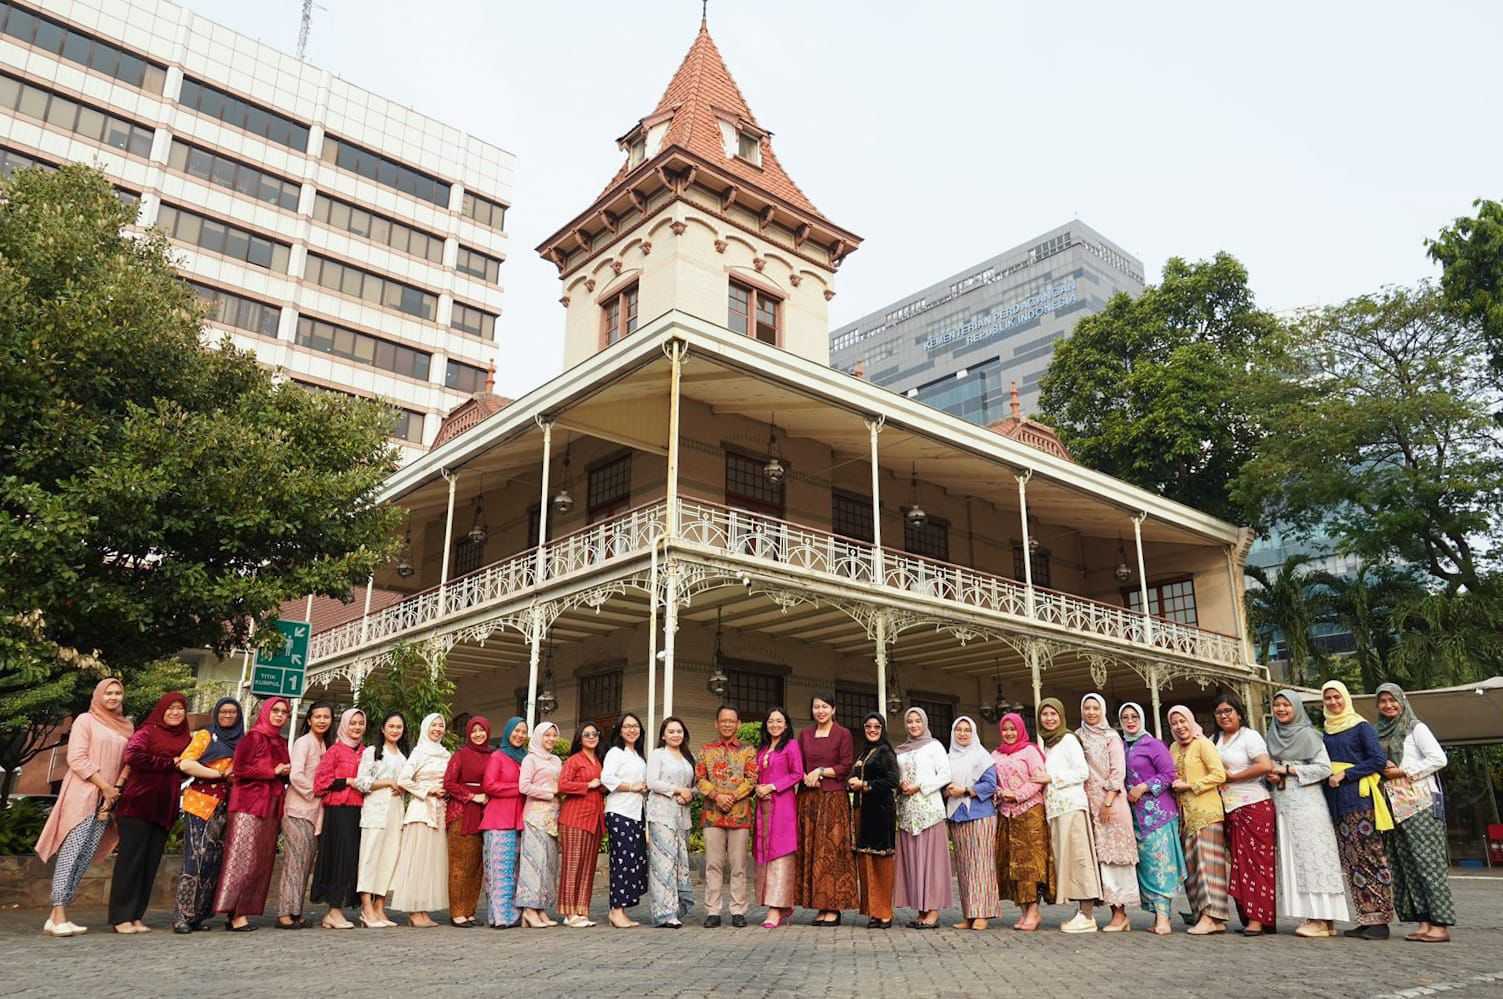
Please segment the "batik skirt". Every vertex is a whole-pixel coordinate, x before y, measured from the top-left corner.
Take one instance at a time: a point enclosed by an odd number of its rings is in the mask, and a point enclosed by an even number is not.
[[[1039,902],[1041,896],[1046,901],[1052,901],[1056,891],[1056,877],[1045,808],[1040,804],[1014,816],[999,815],[996,833],[995,861],[1000,896],[1021,907]]]
[[[997,816],[993,816],[961,822],[950,822],[949,827],[954,846],[954,864],[959,890],[961,911],[965,919],[987,919],[997,917],[1000,913],[996,859]]]
[[[608,832],[609,885],[610,907],[623,909],[636,907],[647,890],[648,879],[646,845],[643,821],[608,812],[604,817]]]
[[[560,845],[558,837],[550,834],[543,822],[552,820],[552,816],[545,814],[536,822],[529,818],[522,832],[516,900],[517,908],[545,910],[553,908],[558,898]]]
[[[475,916],[483,881],[482,857],[483,849],[482,835],[478,832],[471,834],[461,832],[461,823],[456,820],[447,830],[449,911],[451,920],[471,919]]]
[[[1455,925],[1455,911],[1447,879],[1448,853],[1444,821],[1437,809],[1425,809],[1398,823],[1394,830],[1383,835],[1392,866],[1394,897],[1398,918],[1404,922],[1426,922],[1440,926]]]
[[[1335,825],[1338,849],[1348,891],[1356,910],[1356,922],[1360,925],[1386,925],[1394,920],[1394,901],[1392,872],[1383,845],[1383,836],[1377,831],[1372,805],[1365,806],[1337,818]]]
[[[693,907],[694,902],[687,847],[688,829],[678,829],[676,824],[648,821],[647,826],[647,839],[649,862],[649,901],[653,920],[657,925],[683,919]]]
[[[1192,913],[1196,917],[1206,916],[1224,922],[1229,918],[1228,865],[1224,827],[1222,822],[1215,822],[1203,827],[1195,833],[1184,838],[1184,851],[1186,867],[1185,889]]]
[[[317,834],[314,821],[292,816],[284,816],[281,823],[283,837],[282,868],[279,884],[279,895],[278,916],[297,916],[302,913],[310,874],[316,854]]]
[[[175,922],[195,926],[212,916],[213,901],[222,862],[226,824],[225,802],[221,801],[210,819],[206,820],[196,815],[184,813],[183,865],[177,888]]]
[[[1225,833],[1230,860],[1228,882],[1228,894],[1235,902],[1239,918],[1244,924],[1253,921],[1272,926],[1276,919],[1276,809],[1270,798],[1230,810],[1225,816]]]
[[[233,916],[256,916],[264,912],[275,862],[279,820],[275,817],[260,817],[244,813],[230,813],[227,822],[219,880],[212,911]]]
[[[856,908],[859,898],[858,881],[852,847],[851,807],[845,791],[805,790],[797,796],[797,815],[799,832],[797,902],[799,906],[824,911],[837,911]]]
[[[1171,914],[1173,900],[1186,876],[1185,857],[1179,831],[1178,819],[1167,822],[1138,840],[1139,861],[1136,868],[1142,906],[1144,910],[1167,917]]]
[[[602,833],[568,826],[559,826],[559,841],[558,910],[562,915],[588,917]]]
[[[492,926],[509,926],[518,922],[519,914],[516,904],[516,892],[519,861],[520,833],[514,829],[486,830],[482,833],[484,882],[488,905],[489,919]]]

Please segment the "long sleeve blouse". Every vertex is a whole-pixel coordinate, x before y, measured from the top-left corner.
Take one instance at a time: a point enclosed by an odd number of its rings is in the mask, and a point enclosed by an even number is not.
[[[910,795],[899,792],[897,804],[897,824],[901,831],[915,835],[946,819],[946,812],[941,790],[951,782],[951,772],[947,753],[938,740],[933,740],[916,750],[898,754],[897,759],[901,780],[918,787],[918,792]]]
[[[1386,760],[1374,727],[1369,723],[1364,721],[1342,732],[1323,736],[1328,753],[1333,764],[1351,764],[1344,771],[1341,783],[1335,788],[1325,787],[1327,802],[1333,816],[1338,819],[1354,811],[1373,808],[1372,798],[1362,796],[1359,785],[1362,779],[1381,772]]]
[[[523,828],[523,808],[525,801],[520,789],[521,764],[504,752],[497,751],[490,755],[482,782],[482,790],[488,797],[479,827],[483,831],[519,830]]]
[[[361,755],[360,764],[354,784],[363,796],[360,824],[362,828],[385,829],[389,809],[402,807],[402,793],[400,788],[385,787],[373,790],[373,785],[380,781],[397,781],[406,762],[405,754],[388,747],[384,748],[380,760],[376,759],[377,746],[365,747]]]
[[[321,799],[324,806],[360,807],[363,803],[364,796],[356,784],[361,764],[361,749],[336,741],[324,755],[315,771],[314,784],[314,795]]]
[[[997,808],[1001,815],[1008,818],[1015,817],[1043,803],[1045,785],[1033,779],[1035,774],[1046,771],[1046,762],[1039,748],[1031,743],[1012,754],[1003,753],[1000,749],[993,752],[995,778],[998,790],[1010,792],[1013,798],[999,797]]]
[[[1171,756],[1175,764],[1176,778],[1190,784],[1189,790],[1177,793],[1182,818],[1182,831],[1185,836],[1192,836],[1204,828],[1224,820],[1224,810],[1219,788],[1226,780],[1226,770],[1214,746],[1203,736],[1197,736],[1187,747],[1176,741],[1171,749]]]
[[[995,766],[989,766],[975,781],[967,786],[972,796],[953,800],[957,803],[953,812],[949,814],[949,820],[958,823],[969,822],[996,816],[994,797],[997,787],[997,772]],[[960,781],[952,779],[952,783],[960,783]]]
[[[245,733],[237,745],[233,758],[231,787],[227,812],[241,813],[279,821],[283,813],[287,784],[287,776],[275,774],[276,767],[290,762],[288,747],[280,735],[269,735],[253,730]]]
[[[207,821],[211,819],[221,804],[228,796],[229,788],[224,776],[232,766],[232,755],[212,761],[205,766],[220,775],[215,779],[196,776],[182,789],[181,806],[183,812]],[[212,735],[208,729],[199,729],[192,737],[179,759],[200,762],[212,741]]]
[[[647,765],[637,752],[611,747],[602,762],[600,780],[607,792],[603,809],[606,813],[620,815],[635,821],[642,821],[645,794],[637,791],[618,790],[623,785],[633,785],[645,783]]]
[[[177,767],[178,757],[151,752],[151,731],[149,726],[144,726],[134,733],[126,743],[124,761],[129,768],[129,775],[114,812],[117,816],[135,818],[169,829],[176,821],[179,811],[179,791],[183,778]]]
[[[1448,756],[1425,723],[1419,721],[1405,737],[1402,752],[1402,759],[1394,762],[1405,772],[1414,785],[1426,787],[1434,793],[1439,794],[1441,790],[1437,774],[1448,765]]]
[[[806,773],[826,767],[833,769],[836,776],[820,778],[819,789],[823,791],[844,791],[850,774],[854,755],[852,738],[849,729],[839,723],[832,723],[830,730],[824,738],[817,735],[817,726],[810,726],[799,733],[797,739]]]
[[[604,833],[604,791],[602,787],[588,788],[589,781],[600,778],[602,768],[600,762],[581,751],[573,754],[564,762],[558,781],[558,790],[564,797],[559,813],[559,825],[599,834]]]
[[[284,813],[288,817],[304,819],[313,823],[316,831],[321,831],[322,801],[314,794],[314,781],[318,765],[327,750],[319,738],[311,732],[307,732],[294,741],[290,754],[291,768]]]
[[[1077,737],[1072,733],[1066,733],[1053,747],[1044,750],[1045,770],[1051,780],[1045,787],[1046,818],[1052,819],[1073,811],[1088,811],[1088,801],[1085,785],[1090,773],[1084,753]]]
[[[1126,750],[1126,786],[1129,790],[1140,785],[1145,787],[1144,793],[1131,805],[1135,830],[1138,837],[1142,838],[1179,817],[1179,810],[1172,787],[1175,776],[1175,766],[1168,749],[1160,740],[1150,734],[1143,734],[1131,743]]]
[[[798,786],[805,772],[801,751],[797,741],[786,740],[775,752],[771,747],[759,749],[757,756],[759,785],[772,785],[774,791],[765,798],[757,799],[755,836],[753,842],[753,855],[756,862],[762,864],[796,852],[798,845],[797,802]]]
[[[542,825],[548,825],[559,812],[558,791],[563,762],[553,755],[529,752],[521,764],[519,774],[519,790],[526,800],[523,811],[524,821]]]
[[[681,831],[690,830],[692,821],[690,805],[679,803],[673,793],[685,789],[694,789],[694,767],[682,753],[674,752],[663,746],[652,750],[648,760],[645,780],[648,785],[648,796],[645,808],[646,821],[653,823],[660,823]]]
[[[895,851],[896,799],[900,778],[896,754],[890,745],[884,742],[867,749],[853,762],[852,775],[869,786],[854,796],[854,805],[858,813],[856,824],[855,852],[884,856],[892,855]]]
[[[66,754],[67,767],[57,801],[52,809],[36,846],[36,852],[43,861],[50,859],[74,827],[97,812],[100,801],[100,789],[89,779],[97,774],[109,784],[115,784],[123,766],[127,737],[111,729],[85,712],[75,717],[69,732]],[[111,823],[95,856],[105,856],[117,838]]]
[[[403,824],[422,823],[431,829],[445,830],[446,805],[443,799],[433,796],[434,790],[441,790],[450,754],[423,753],[421,745],[406,759],[398,779],[401,789],[409,796],[403,818]]]

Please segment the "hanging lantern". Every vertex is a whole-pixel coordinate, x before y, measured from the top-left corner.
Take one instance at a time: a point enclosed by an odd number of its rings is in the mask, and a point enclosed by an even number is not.
[[[783,480],[786,474],[786,467],[781,460],[780,449],[777,442],[775,416],[770,421],[770,429],[768,451],[769,457],[764,467],[764,473],[768,480],[774,484],[779,483]]]
[[[552,499],[553,509],[560,514],[567,514],[573,507],[574,501],[567,487],[570,481],[570,454],[571,448],[570,444],[566,444],[566,448],[563,465],[563,476],[564,484]]]
[[[1007,714],[1011,707],[1004,695],[1002,684],[999,677],[995,685],[995,695],[991,703],[980,706],[979,711],[983,719],[989,723],[996,723]]]
[[[886,707],[887,714],[890,716],[895,716],[899,714],[903,707],[903,700],[900,694],[894,689],[888,696]]]
[[[1131,580],[1133,573],[1126,559],[1125,548],[1119,534],[1119,561],[1114,571],[1114,577],[1120,583],[1126,583]]]
[[[404,543],[398,555],[396,566],[396,571],[400,578],[407,578],[413,575],[415,571],[411,558],[411,514],[409,511]]]
[[[722,666],[721,635],[721,622],[723,609],[717,608],[717,624],[715,638],[715,644],[712,662],[712,671],[707,681],[707,690],[719,700],[723,700],[729,690],[729,678]]]
[[[921,526],[927,521],[927,514],[919,503],[917,495],[916,474],[916,463],[913,464],[911,479],[911,504],[904,513],[907,522],[916,527]]]
[[[536,708],[539,716],[546,717],[558,708],[558,700],[553,691],[553,679],[551,667],[545,671],[541,688],[538,693],[536,701]]]
[[[1041,545],[1037,533],[1037,522],[1033,515],[1029,514],[1028,520],[1029,524],[1029,537],[1028,546],[1031,554],[1036,556],[1040,553]]]
[[[472,526],[465,536],[471,543],[477,545],[483,545],[488,536],[488,532],[484,508],[483,495],[477,495],[474,502],[474,510]]]

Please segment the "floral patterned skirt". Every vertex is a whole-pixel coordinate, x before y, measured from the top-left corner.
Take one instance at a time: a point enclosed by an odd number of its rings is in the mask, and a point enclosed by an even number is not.
[[[1139,860],[1136,868],[1142,908],[1157,915],[1170,916],[1175,895],[1186,876],[1185,858],[1180,838],[1178,819],[1174,819],[1147,834],[1139,841]]]
[[[1376,828],[1372,805],[1339,816],[1336,822],[1337,845],[1348,890],[1356,910],[1356,922],[1360,925],[1385,925],[1395,919],[1392,876],[1382,837]]]

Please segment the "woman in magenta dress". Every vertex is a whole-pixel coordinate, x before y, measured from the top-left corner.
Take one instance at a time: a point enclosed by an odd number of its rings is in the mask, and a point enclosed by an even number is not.
[[[763,928],[777,928],[791,917],[796,900],[798,832],[797,786],[804,776],[803,758],[786,711],[779,707],[771,710],[763,723],[757,758],[759,783],[756,788],[757,805],[752,854],[757,865],[756,882],[758,903],[769,907]]]

